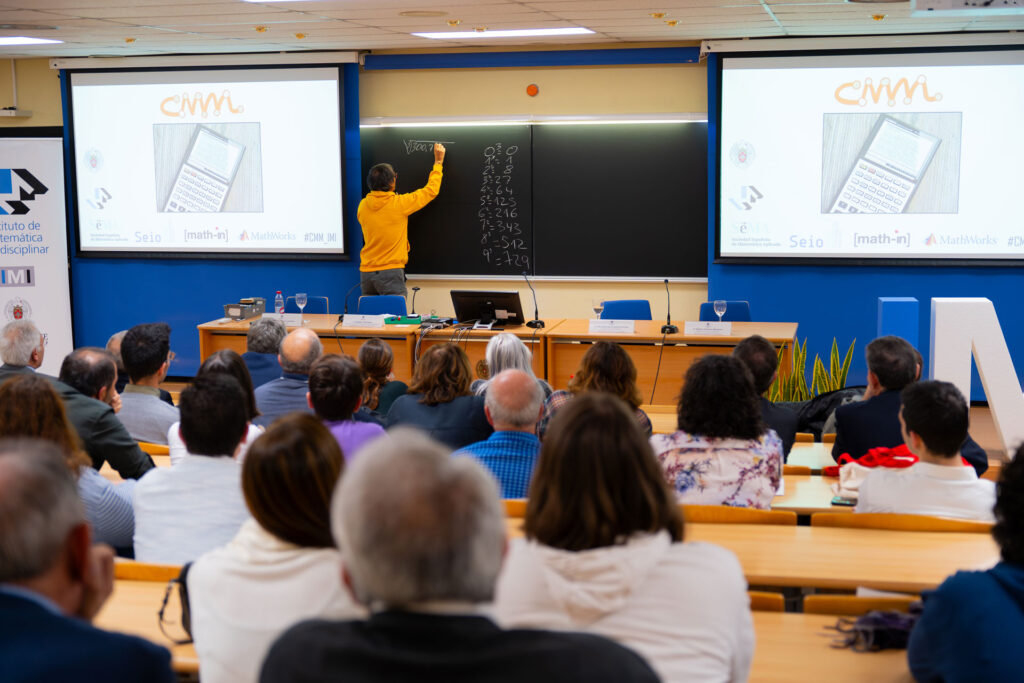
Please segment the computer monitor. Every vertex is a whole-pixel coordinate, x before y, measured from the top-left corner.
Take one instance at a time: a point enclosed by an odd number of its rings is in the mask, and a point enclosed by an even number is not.
[[[476,322],[476,327],[499,327],[521,325],[525,323],[518,291],[490,291],[450,290],[456,318],[461,323]]]

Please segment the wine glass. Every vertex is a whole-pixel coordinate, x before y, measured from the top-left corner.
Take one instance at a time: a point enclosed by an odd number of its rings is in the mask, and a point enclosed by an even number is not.
[[[713,305],[714,311],[717,315],[719,319],[719,322],[722,322],[722,318],[727,310],[727,302],[724,300],[715,300]]]
[[[300,311],[300,316],[301,316],[306,305],[308,300],[307,293],[296,293],[296,305]],[[300,324],[304,324],[309,321],[302,319]]]
[[[604,307],[604,299],[593,298],[592,301],[592,308],[594,312],[596,317],[599,319]]]

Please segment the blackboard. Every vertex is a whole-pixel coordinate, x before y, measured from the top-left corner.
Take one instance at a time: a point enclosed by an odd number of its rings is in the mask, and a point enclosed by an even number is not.
[[[534,275],[580,277],[707,277],[707,125],[703,122],[657,123],[365,128],[361,130],[364,176],[371,165],[385,160],[397,167],[399,193],[415,190],[425,182],[432,160],[430,143],[442,140],[448,147],[441,193],[428,207],[410,217],[411,256],[407,271],[412,274],[461,275],[518,275],[525,270]]]

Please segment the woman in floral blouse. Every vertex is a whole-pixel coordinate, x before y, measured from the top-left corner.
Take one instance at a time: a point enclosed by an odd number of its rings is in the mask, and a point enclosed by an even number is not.
[[[758,400],[750,373],[741,361],[729,356],[707,354],[688,369],[678,407],[678,431],[670,435],[654,435],[651,443],[669,483],[675,489],[678,501],[687,504],[724,505],[768,509],[779,485],[782,466],[782,443],[777,434],[763,423]]]

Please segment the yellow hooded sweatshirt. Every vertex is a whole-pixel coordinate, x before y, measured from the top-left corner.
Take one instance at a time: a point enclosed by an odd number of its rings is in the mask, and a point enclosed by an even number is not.
[[[360,203],[356,214],[363,231],[364,245],[361,251],[360,272],[371,272],[405,267],[410,249],[408,238],[408,216],[423,207],[436,197],[440,189],[442,177],[442,164],[435,163],[424,187],[411,193],[397,194],[392,191],[371,191]]]

